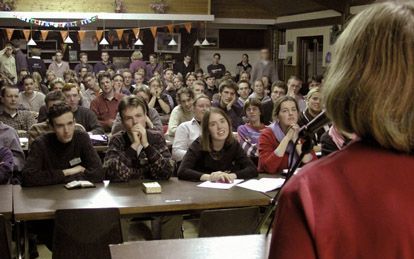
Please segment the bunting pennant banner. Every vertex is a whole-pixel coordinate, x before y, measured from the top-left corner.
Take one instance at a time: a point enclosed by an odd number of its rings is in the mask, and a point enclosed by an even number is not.
[[[79,41],[80,42],[82,42],[85,36],[86,31],[85,31],[81,30],[83,31],[78,31]]]
[[[172,24],[168,25],[167,26],[169,33],[173,33],[174,31],[174,25]]]
[[[187,23],[184,25],[187,32],[190,33],[191,33],[192,23]]]
[[[41,32],[42,39],[44,42],[47,38],[49,31],[47,30],[41,30],[40,32]]]
[[[150,29],[153,36],[155,39],[157,32],[157,27],[156,26],[152,26]]]
[[[104,30],[96,30],[95,34],[96,32],[96,37],[98,41],[100,41],[102,37],[103,31]]]
[[[11,40],[14,30],[13,28],[7,28],[5,29],[6,31],[7,37],[9,41]]]
[[[18,19],[31,24],[40,26],[45,27],[65,28],[70,27],[78,27],[82,25],[86,25],[94,22],[98,19],[98,15],[93,16],[93,17],[81,20],[76,21],[62,22],[57,22],[47,21],[31,18],[16,16],[14,16]]]
[[[140,31],[140,28],[133,28],[132,30],[134,34],[134,37],[137,39],[139,35]]]
[[[117,29],[114,31],[116,31],[118,38],[119,42],[120,41],[122,40],[122,36],[124,31],[124,29]]]
[[[113,45],[114,39],[115,39],[115,35],[113,33],[109,33],[108,36],[108,43],[109,41],[110,45]]]
[[[64,30],[65,31],[60,31],[61,36],[63,41],[67,38],[68,34],[68,31]]]
[[[129,33],[125,33],[124,35],[123,33],[124,40],[127,44],[129,42],[129,38],[130,34]]]
[[[30,30],[23,30],[23,33],[26,40],[27,42],[29,40],[30,32]]]

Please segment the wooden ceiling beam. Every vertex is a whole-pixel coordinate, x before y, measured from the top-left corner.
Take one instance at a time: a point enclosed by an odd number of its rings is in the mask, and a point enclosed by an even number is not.
[[[350,4],[350,0],[311,0],[314,2],[318,4],[326,7],[326,8],[334,10],[340,12],[341,14],[345,13],[347,8],[349,8]]]

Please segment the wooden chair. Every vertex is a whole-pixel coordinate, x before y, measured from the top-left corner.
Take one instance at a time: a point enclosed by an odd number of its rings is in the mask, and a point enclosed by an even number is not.
[[[122,243],[122,236],[119,210],[115,208],[106,208],[102,209],[81,209],[57,210],[55,214],[55,224],[53,246],[53,259],[96,258],[104,259],[106,258],[111,259],[110,255],[109,244],[117,244]]]
[[[248,207],[244,208],[234,208],[230,209],[210,210],[203,211],[200,216],[199,231],[199,237],[229,236],[232,235],[241,235],[256,234],[256,228],[260,218],[260,212],[259,207]]]

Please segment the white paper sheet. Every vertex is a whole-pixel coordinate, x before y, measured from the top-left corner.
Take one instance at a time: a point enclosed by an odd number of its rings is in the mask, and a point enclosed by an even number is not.
[[[207,188],[224,189],[229,189],[238,184],[244,181],[243,179],[237,179],[232,183],[219,183],[207,181],[202,183],[196,186],[201,187]]]
[[[281,187],[285,180],[286,179],[280,178],[261,178],[260,180],[254,179],[252,179],[243,183],[239,184],[238,187],[240,187],[256,191],[263,192],[269,192]]]
[[[90,135],[90,139],[93,140],[101,141],[105,141],[108,139],[104,139],[106,138],[102,135]]]

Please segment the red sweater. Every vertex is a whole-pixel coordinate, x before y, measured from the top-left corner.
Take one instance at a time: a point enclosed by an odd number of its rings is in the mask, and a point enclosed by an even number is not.
[[[262,132],[259,138],[259,154],[258,171],[271,174],[275,174],[279,173],[284,169],[288,169],[289,154],[285,152],[284,157],[278,157],[274,152],[277,147],[278,147],[279,143],[271,128],[265,128]],[[313,160],[316,160],[317,158],[314,152],[312,150]]]
[[[293,176],[291,180],[283,190],[278,206],[271,244],[270,258],[327,258],[414,258],[414,187],[414,157],[400,154],[384,149],[371,147],[358,141],[344,149],[303,168],[298,175]]]

